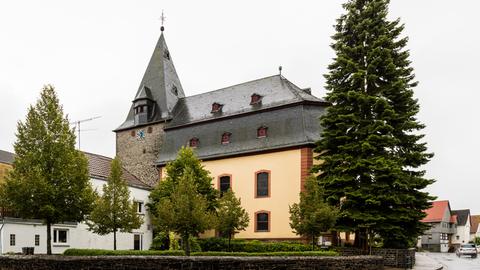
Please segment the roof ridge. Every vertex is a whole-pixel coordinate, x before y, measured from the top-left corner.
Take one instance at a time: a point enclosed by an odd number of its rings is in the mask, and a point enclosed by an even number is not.
[[[251,83],[269,78],[271,78],[277,76],[281,76],[277,74],[275,75],[273,75],[260,78],[248,81],[241,83],[231,85],[213,90],[202,93],[197,94],[189,96],[186,96],[180,99],[187,99],[187,98],[199,96],[204,94],[211,93],[223,90],[229,88],[237,86],[246,84]]]
[[[85,154],[94,156],[105,159],[112,160],[113,160],[113,158],[106,156],[98,154],[85,151],[80,151]]]

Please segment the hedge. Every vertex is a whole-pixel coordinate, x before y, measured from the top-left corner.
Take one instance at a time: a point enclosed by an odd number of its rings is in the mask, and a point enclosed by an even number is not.
[[[207,238],[205,239],[199,239],[197,240],[200,245],[202,251],[224,251],[243,252],[252,253],[275,252],[296,252],[311,251],[312,249],[311,245],[309,245],[297,242],[264,242],[257,240],[247,240],[235,239],[231,241],[231,246],[229,251],[228,246],[228,240],[223,238]]]
[[[184,256],[184,251],[180,250],[171,250],[173,251],[167,250],[163,251],[151,250],[114,250],[92,249],[68,249],[64,251],[63,255],[70,256],[128,256],[132,255],[143,256]]]
[[[67,249],[63,254],[66,256],[184,256],[184,251],[180,250],[172,251],[158,251],[146,250],[142,251],[138,250],[117,250],[85,249]],[[303,252],[258,252],[254,253],[242,252],[192,252],[191,255],[194,256],[233,256],[237,257],[256,256],[300,256],[298,257],[307,256],[337,256],[339,253],[332,251],[307,251]]]

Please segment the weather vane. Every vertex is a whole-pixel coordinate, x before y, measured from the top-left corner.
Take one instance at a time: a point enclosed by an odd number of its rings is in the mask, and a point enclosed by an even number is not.
[[[163,33],[164,29],[164,24],[166,17],[165,18],[164,13],[162,9],[162,13],[160,18],[161,22],[161,30]]]

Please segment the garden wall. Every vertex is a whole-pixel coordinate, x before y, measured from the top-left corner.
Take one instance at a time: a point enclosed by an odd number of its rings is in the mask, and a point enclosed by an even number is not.
[[[400,268],[404,269],[411,268],[415,265],[415,249],[392,249],[374,248],[371,255],[376,256],[382,256],[384,259],[384,265],[386,266]],[[352,248],[341,248],[337,250],[343,256],[353,256],[366,255],[369,253],[360,249]]]
[[[74,270],[154,270],[194,270],[225,270],[229,269],[236,270],[259,270],[282,269],[308,270],[312,269],[319,270],[379,270],[383,269],[383,257],[374,256],[330,257],[172,257],[150,256],[108,256],[86,257],[50,256],[0,256],[0,270],[25,270],[29,269],[42,270],[63,270],[67,269]]]

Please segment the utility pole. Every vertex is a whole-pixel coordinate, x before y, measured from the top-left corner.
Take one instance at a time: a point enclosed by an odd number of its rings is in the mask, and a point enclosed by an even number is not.
[[[93,117],[76,121],[72,122],[70,122],[71,125],[75,125],[77,130],[78,136],[78,150],[80,150],[81,144],[81,123],[91,121],[99,118],[102,116],[97,116]],[[86,131],[88,130],[83,130]]]

